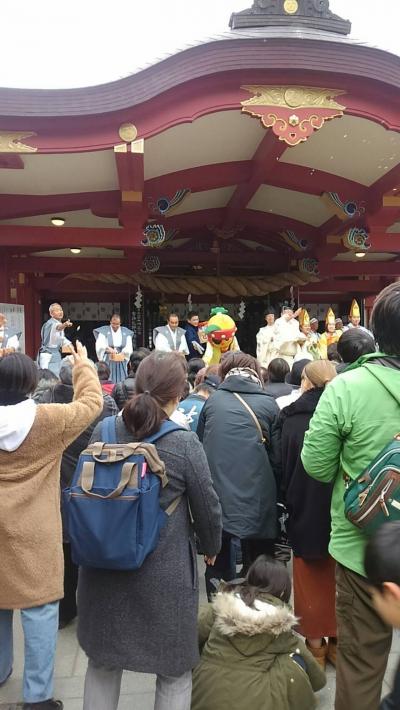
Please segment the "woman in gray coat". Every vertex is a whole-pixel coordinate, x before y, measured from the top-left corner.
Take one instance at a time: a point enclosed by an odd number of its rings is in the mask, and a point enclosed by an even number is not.
[[[196,552],[192,529],[197,533],[208,561],[211,565],[221,546],[221,512],[217,496],[213,488],[205,454],[196,434],[181,430],[164,435],[156,444],[158,455],[165,462],[169,483],[160,494],[160,505],[165,510],[178,496],[183,498],[162,531],[158,546],[137,571],[118,571],[81,568],[78,589],[78,639],[89,660],[85,683],[84,710],[113,710],[118,707],[122,669],[157,674],[155,710],[189,710],[191,694],[191,670],[199,661],[197,636],[198,586]],[[184,360],[175,353],[155,352],[140,363],[136,377],[136,395],[128,401],[117,423],[118,443],[141,441],[160,429],[161,421],[171,415],[178,403],[185,384],[186,372]],[[95,429],[91,442],[100,440],[100,428]],[[188,503],[194,522],[191,526]]]
[[[277,533],[277,492],[280,476],[280,450],[279,409],[274,399],[265,392],[258,363],[254,357],[240,352],[229,352],[221,359],[220,374],[223,381],[213,396],[205,404],[197,432],[204,445],[215,489],[221,501],[223,524],[222,548],[214,567],[206,568],[206,585],[209,598],[213,590],[211,578],[230,580],[236,576],[235,557],[231,538],[240,538],[245,573],[256,558],[261,554],[274,555],[274,544]]]

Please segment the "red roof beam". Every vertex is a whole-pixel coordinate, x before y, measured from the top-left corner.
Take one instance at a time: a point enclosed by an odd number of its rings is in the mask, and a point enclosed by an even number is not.
[[[75,193],[56,195],[26,195],[4,194],[0,194],[0,220],[7,219],[21,218],[46,214],[54,214],[71,211],[90,209],[94,212],[99,209],[108,216],[117,217],[120,200],[120,195],[118,191],[103,191],[101,192],[93,192]]]
[[[282,162],[277,162],[273,170],[268,177],[266,183],[272,186],[318,196],[326,192],[337,192],[344,200],[352,200],[363,201],[367,198],[368,188],[361,184],[343,177],[309,167],[304,167],[299,165]]]
[[[323,279],[318,282],[308,284],[304,286],[300,287],[301,300],[306,301],[306,294],[322,294],[321,300],[329,300],[327,294],[332,293],[359,293],[363,294],[372,293],[376,293],[381,289],[382,281],[382,277],[374,277],[368,280],[348,279],[335,280],[334,278]]]
[[[261,230],[281,232],[288,229],[294,231],[298,237],[308,239],[312,242],[316,243],[319,238],[319,230],[315,227],[298,220],[286,217],[273,213],[247,209],[239,215],[238,223],[257,228]],[[247,238],[252,238],[247,233]],[[284,243],[282,238],[282,245]]]
[[[37,257],[27,256],[10,258],[10,267],[14,270],[29,273],[66,274],[73,272],[82,273],[90,272],[95,274],[104,272],[126,274],[131,274],[138,270],[138,263],[137,258],[128,258],[124,259],[116,258],[58,257]],[[289,259],[270,252],[246,252],[222,252],[219,256],[219,263],[228,266],[245,266],[273,269],[289,269]],[[212,266],[217,265],[217,255],[210,251],[204,252],[189,252],[170,249],[156,252],[162,267],[186,266],[190,269],[193,265]],[[141,259],[146,252],[141,249],[137,255]]]
[[[192,192],[198,192],[221,188],[233,185],[240,185],[247,182],[251,178],[253,165],[252,161],[235,161],[231,162],[204,165],[160,176],[146,181],[145,186],[146,198],[154,200],[161,196],[168,195],[182,188],[190,188]],[[365,198],[368,188],[354,181],[322,171],[310,168],[277,161],[265,184],[286,189],[319,196],[324,192],[337,192],[348,199],[361,200]]]
[[[119,214],[120,223],[126,227],[130,227],[139,219],[144,223],[148,214],[144,206],[144,140],[139,140],[130,144],[123,144],[114,148],[119,185],[121,192],[121,208]]]
[[[319,269],[321,276],[382,276],[386,275],[396,277],[400,276],[400,261],[365,261],[361,259],[356,262],[340,261],[335,261],[319,262]]]
[[[127,229],[111,228],[88,228],[52,227],[9,225],[0,225],[0,246],[17,247],[22,246],[41,251],[47,247],[65,248],[91,246],[121,249],[132,247],[139,243],[143,237],[141,224],[136,224],[134,228]]]
[[[280,158],[287,148],[286,143],[278,140],[271,130],[268,130],[255,153],[252,160],[253,165],[252,174],[249,180],[245,183],[238,186],[226,208],[226,214],[224,220],[224,228],[230,228],[236,224],[240,215],[258,189],[263,183],[268,181],[268,177],[272,172]]]
[[[148,180],[145,184],[145,193],[147,198],[151,198],[155,200],[160,197],[173,195],[179,189],[189,188],[193,192],[200,192],[245,183],[250,178],[252,165],[251,161],[236,161],[232,162],[205,165],[164,175]]]

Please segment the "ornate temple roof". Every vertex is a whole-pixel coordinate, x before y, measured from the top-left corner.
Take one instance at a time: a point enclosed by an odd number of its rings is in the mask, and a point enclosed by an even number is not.
[[[338,34],[347,35],[351,32],[351,23],[330,11],[329,0],[254,0],[252,7],[241,12],[232,14],[230,21],[230,26],[233,30],[244,28],[276,26],[292,27],[297,26],[310,28]]]

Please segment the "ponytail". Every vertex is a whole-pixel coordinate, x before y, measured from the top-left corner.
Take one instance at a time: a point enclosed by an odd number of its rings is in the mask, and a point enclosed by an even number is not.
[[[164,408],[172,401],[176,400],[178,402],[183,392],[186,379],[186,362],[179,354],[155,351],[143,360],[138,367],[135,379],[135,385],[136,393],[134,397],[126,402],[122,415],[126,427],[139,441],[151,436],[159,430],[163,421],[167,418]]]
[[[146,392],[137,394],[131,399],[126,402],[122,414],[123,420],[128,430],[133,433],[139,441],[151,436],[159,430],[163,420],[167,418],[166,414],[147,390]]]

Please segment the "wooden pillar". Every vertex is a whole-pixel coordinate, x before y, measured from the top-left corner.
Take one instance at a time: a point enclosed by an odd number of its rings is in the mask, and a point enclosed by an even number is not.
[[[35,357],[40,343],[41,315],[41,310],[40,297],[32,282],[31,276],[21,272],[10,274],[10,297],[8,302],[24,306],[25,326],[25,353],[32,357]]]

